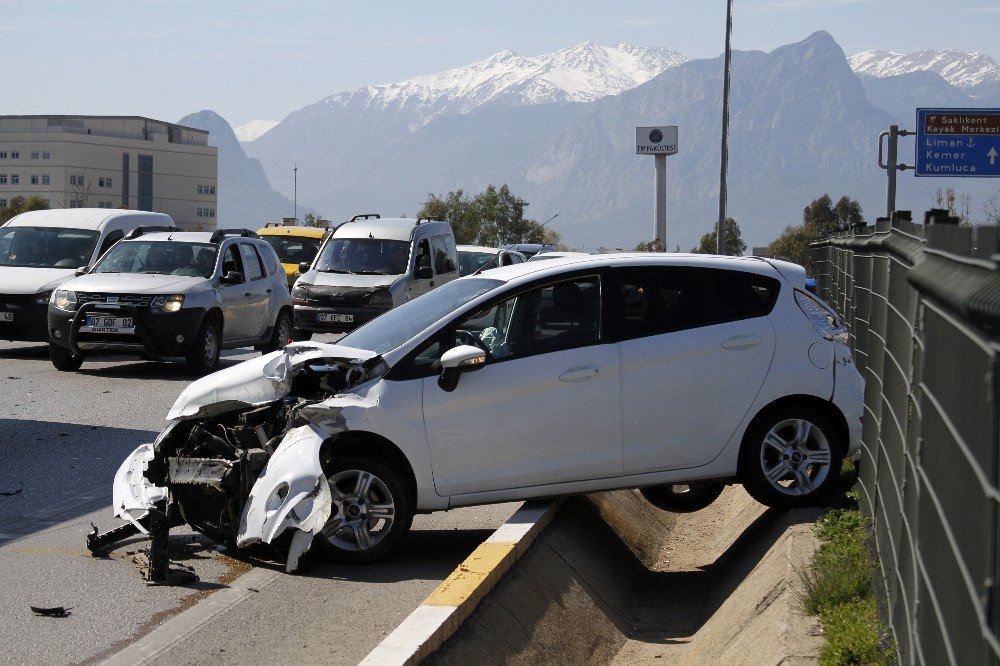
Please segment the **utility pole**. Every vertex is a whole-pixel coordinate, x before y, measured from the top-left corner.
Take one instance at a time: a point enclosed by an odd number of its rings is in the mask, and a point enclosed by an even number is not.
[[[731,51],[732,16],[732,0],[727,0],[726,36],[725,45],[724,68],[723,108],[722,127],[720,187],[719,212],[717,232],[717,253],[721,255],[725,254],[725,223],[727,212],[727,184],[728,150],[729,103],[730,83]]]
[[[886,199],[886,217],[891,218],[895,209],[896,197],[896,172],[914,168],[909,165],[898,163],[898,137],[914,134],[914,131],[899,130],[897,125],[890,125],[889,130],[879,134],[878,159],[878,165],[887,172]],[[888,149],[887,160],[883,164],[882,153],[883,138],[888,138]]]
[[[292,216],[295,220],[295,226],[299,226],[299,166],[296,161],[292,166]]]

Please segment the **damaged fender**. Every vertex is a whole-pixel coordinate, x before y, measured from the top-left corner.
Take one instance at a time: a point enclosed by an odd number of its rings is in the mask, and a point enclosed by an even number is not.
[[[269,543],[287,528],[296,528],[286,563],[286,571],[291,572],[297,568],[299,558],[309,547],[315,534],[327,523],[332,511],[332,496],[320,462],[320,449],[327,435],[314,425],[304,425],[288,431],[253,486],[242,515],[237,541],[239,548],[260,542]]]
[[[143,444],[134,450],[125,460],[116,473],[113,485],[113,507],[115,516],[127,520],[143,533],[149,533],[139,522],[155,504],[167,498],[167,489],[152,484],[144,475],[150,461],[154,458],[156,444]],[[172,423],[159,437],[158,442],[174,427]]]

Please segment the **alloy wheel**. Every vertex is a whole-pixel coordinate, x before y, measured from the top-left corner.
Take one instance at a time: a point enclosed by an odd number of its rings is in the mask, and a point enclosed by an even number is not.
[[[808,495],[820,488],[830,472],[832,456],[830,444],[821,429],[807,419],[786,419],[773,426],[764,437],[760,452],[760,465],[766,479],[775,490],[786,495],[799,496]]]
[[[336,548],[351,551],[364,551],[373,548],[388,535],[396,514],[395,503],[386,483],[367,470],[349,469],[333,474],[328,480],[333,500],[335,511],[320,533]]]

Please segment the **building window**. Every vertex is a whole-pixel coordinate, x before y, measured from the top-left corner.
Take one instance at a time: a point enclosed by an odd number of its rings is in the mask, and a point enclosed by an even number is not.
[[[98,182],[99,187],[104,188],[112,188],[112,178],[108,177],[108,178],[101,177],[103,178],[99,178],[99,184]]]
[[[76,176],[74,175],[70,175],[69,178],[69,184],[72,185],[76,185]]]
[[[43,202],[44,204],[47,208],[50,207],[50,200],[48,199],[43,199]]]
[[[19,159],[19,151],[11,151],[10,156],[11,159]]]
[[[10,177],[10,183],[11,185],[15,185],[19,184],[19,175],[17,174],[11,174]]]
[[[48,174],[43,174],[41,177],[41,184],[44,185],[49,185],[50,183],[50,175]]]
[[[38,151],[31,151],[31,159],[38,159],[40,154],[39,153]]]
[[[0,185],[4,185],[8,183],[8,178],[7,174],[0,174]]]
[[[112,206],[111,202],[107,201],[101,201],[103,202],[98,202],[98,208],[106,209],[110,209],[113,207]]]
[[[8,154],[7,153],[6,151],[0,151],[0,159],[7,159]]]
[[[202,208],[198,208],[196,212],[196,215],[199,217],[203,217],[203,212],[204,212]]]
[[[38,185],[40,181],[39,176],[36,174],[32,174],[30,177],[30,184],[33,185]]]
[[[42,159],[50,159],[50,155],[51,156],[49,151],[43,151],[42,154]]]
[[[199,194],[203,194],[203,187],[202,185],[198,185],[197,188],[197,193]]]
[[[216,188],[215,186],[211,186],[210,188],[209,186],[209,194],[214,195],[216,194]]]
[[[207,212],[209,212],[209,217],[215,218],[215,209],[211,209]]]
[[[0,208],[5,208],[7,205],[7,200],[5,199],[0,199]]]

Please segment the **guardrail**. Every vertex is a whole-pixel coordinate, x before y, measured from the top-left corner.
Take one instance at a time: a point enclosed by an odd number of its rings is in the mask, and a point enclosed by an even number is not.
[[[911,222],[909,212],[897,211],[891,220],[880,218],[876,225],[824,239],[811,245],[818,293],[837,309],[849,326],[852,351],[866,383],[860,486],[861,506],[871,519],[883,590],[876,590],[897,643],[900,664],[983,664],[1000,662],[1000,548],[1000,490],[1000,227],[962,227],[944,211],[931,210],[922,224]]]

